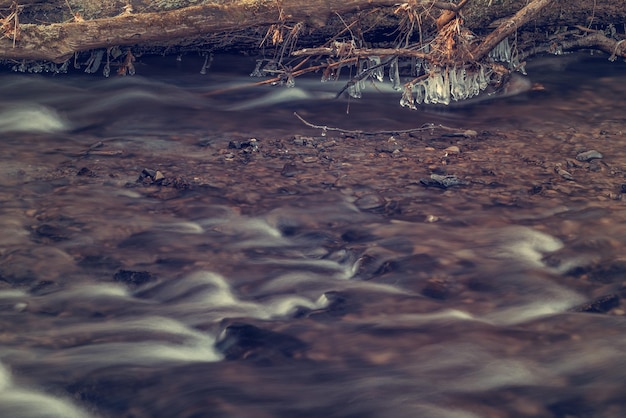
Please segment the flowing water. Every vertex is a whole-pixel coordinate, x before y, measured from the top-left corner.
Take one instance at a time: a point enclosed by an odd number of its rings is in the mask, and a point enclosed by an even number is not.
[[[626,169],[626,64],[582,55],[544,58],[528,64],[529,76],[546,90],[462,107],[412,111],[399,106],[399,96],[368,88],[361,100],[329,100],[336,86],[283,89],[272,87],[233,90],[204,96],[205,92],[235,86],[254,68],[254,61],[218,57],[207,75],[198,74],[203,59],[144,59],[135,77],[104,78],[77,73],[58,75],[1,74],[0,129],[0,417],[227,417],[231,418],[354,417],[500,418],[517,417],[626,417],[626,322],[622,297],[626,295],[626,209],[621,197]],[[350,130],[383,131],[410,129],[431,122],[477,133],[470,138],[432,131],[398,135],[356,135],[307,127],[292,115],[294,110],[311,123]],[[429,173],[459,176],[464,183],[450,188],[426,187]],[[596,149],[604,158],[578,161],[577,154]]]

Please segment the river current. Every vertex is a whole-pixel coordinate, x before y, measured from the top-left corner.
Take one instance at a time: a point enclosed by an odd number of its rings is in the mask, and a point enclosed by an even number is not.
[[[331,100],[333,87],[297,81],[295,90],[282,87],[231,88],[248,82],[255,60],[218,56],[206,75],[199,74],[203,57],[142,59],[133,77],[2,73],[0,111],[0,416],[13,418],[200,417],[247,418],[414,418],[625,417],[626,409],[626,322],[623,299],[626,294],[626,209],[620,195],[626,192],[626,63],[584,54],[538,59],[528,64],[529,77],[545,89],[467,106],[412,111],[399,106],[399,96],[371,87],[360,100]],[[294,117],[294,110],[312,124],[366,131],[407,130],[431,122],[474,132],[478,138],[445,134],[362,136],[310,128]],[[430,172],[464,180],[456,187],[429,187]],[[576,157],[595,150],[602,158]]]

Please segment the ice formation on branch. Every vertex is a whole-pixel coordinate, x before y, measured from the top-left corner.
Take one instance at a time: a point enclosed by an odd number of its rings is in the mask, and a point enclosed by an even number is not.
[[[402,106],[416,109],[416,104],[442,104],[447,105],[454,101],[461,101],[478,95],[488,87],[490,77],[493,72],[491,69],[486,68],[482,65],[478,65],[477,68],[471,69],[465,66],[455,67],[433,67],[427,76],[418,81],[408,83],[403,86],[403,93],[400,102]]]
[[[489,52],[489,57],[495,61],[500,62],[510,63],[512,56],[512,49],[509,43],[508,38],[504,38],[500,43],[498,43],[494,49]]]

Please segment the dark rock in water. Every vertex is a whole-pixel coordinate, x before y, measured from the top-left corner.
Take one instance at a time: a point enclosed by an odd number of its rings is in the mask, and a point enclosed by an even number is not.
[[[20,287],[32,285],[37,279],[36,275],[30,271],[20,272],[23,274],[13,274],[10,272],[0,271],[0,282],[5,282],[12,286]]]
[[[35,229],[34,233],[37,238],[41,238],[56,242],[64,241],[69,239],[68,235],[65,229],[55,226],[48,224],[42,224]]]
[[[626,262],[618,260],[610,263],[602,263],[598,265],[582,266],[577,266],[567,271],[567,274],[577,277],[580,277],[591,282],[595,282],[607,284],[621,283],[626,275]],[[603,251],[601,248],[595,251]]]
[[[281,175],[285,177],[294,177],[298,172],[298,170],[296,164],[292,163],[286,163],[283,167],[281,171]]]
[[[370,232],[366,230],[354,229],[349,229],[341,235],[341,239],[347,242],[352,243],[365,242],[371,240],[375,238]]]
[[[133,287],[140,286],[144,284],[155,280],[154,276],[148,272],[142,271],[120,270],[114,274],[114,279],[115,281],[123,283]]]
[[[156,170],[155,170],[144,168],[141,173],[140,176],[141,179],[141,176],[146,177],[154,178],[156,174]]]
[[[37,283],[32,287],[31,287],[29,291],[32,295],[39,296],[47,294],[58,290],[59,286],[56,282],[48,280],[42,280]]]
[[[293,358],[308,348],[307,344],[296,338],[289,335],[262,329],[253,325],[242,323],[235,323],[229,325],[225,328],[216,344],[216,348],[223,353],[228,360],[251,360],[263,363],[270,362],[274,359],[289,358]]]
[[[258,147],[258,141],[254,138],[247,140],[233,140],[229,142],[228,147],[230,149],[239,149],[237,150],[247,149],[256,150]]]
[[[420,183],[427,187],[435,187],[439,188],[446,189],[450,187],[457,186],[466,185],[467,183],[453,175],[447,175],[431,174],[430,178],[424,178],[420,179]]]
[[[348,296],[342,292],[334,291],[330,291],[323,294],[327,300],[328,304],[325,309],[315,312],[318,313],[323,313],[333,317],[340,317],[352,312],[359,310],[360,306],[355,302],[350,300]]]
[[[93,171],[86,167],[82,167],[77,173],[76,175],[78,176],[91,177],[95,177],[97,176]]]
[[[576,160],[585,162],[590,161],[594,159],[601,159],[603,158],[603,154],[595,150],[591,150],[583,152],[582,152],[578,154],[577,153]]]
[[[423,253],[418,253],[392,260],[388,260],[381,264],[377,271],[373,274],[376,276],[392,273],[398,274],[404,277],[411,277],[417,274],[432,274],[434,270],[440,265],[436,258],[431,255]]]
[[[162,182],[165,178],[165,177],[161,171],[144,168],[140,174],[139,179],[138,177],[137,182],[146,182],[147,179],[149,181],[147,182],[157,183]]]
[[[612,309],[620,305],[620,297],[616,294],[611,294],[602,296],[590,302],[574,308],[572,310],[575,312],[602,313],[606,313]]]
[[[531,195],[535,195],[541,193],[543,189],[543,186],[539,184],[535,184],[529,189],[528,193]]]
[[[438,279],[430,279],[426,285],[421,292],[424,296],[429,297],[434,299],[443,300],[447,298],[450,294],[450,289],[448,285],[445,281]]]
[[[183,178],[173,177],[166,177],[161,171],[144,168],[137,179],[135,183],[140,183],[144,185],[156,185],[183,191],[191,188],[191,184]]]

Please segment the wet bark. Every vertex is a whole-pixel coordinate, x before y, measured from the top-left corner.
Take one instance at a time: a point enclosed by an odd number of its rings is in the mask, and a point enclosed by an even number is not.
[[[59,63],[66,61],[77,52],[120,46],[174,48],[189,44],[213,51],[222,48],[248,50],[254,46],[290,43],[289,53],[299,48],[328,46],[326,41],[339,34],[342,38],[357,37],[369,33],[388,33],[394,29],[412,41],[429,35],[433,36],[450,22],[458,18],[466,28],[484,38],[482,42],[473,42],[470,52],[472,59],[478,59],[486,54],[503,38],[515,32],[527,32],[545,41],[545,34],[573,30],[582,35],[594,35],[583,41],[563,36],[555,39],[568,47],[595,47],[626,58],[625,28],[626,12],[622,1],[604,0],[535,0],[530,2],[517,0],[467,0],[451,2],[444,1],[414,0],[400,5],[396,0],[246,0],[178,1],[118,0],[114,1],[92,0],[23,0],[19,2],[0,0],[0,8],[3,12],[0,59],[23,60],[41,60]],[[397,48],[397,38],[387,39],[378,46]],[[611,36],[605,36],[603,31],[611,24],[615,29]],[[407,41],[405,55],[413,48]]]

